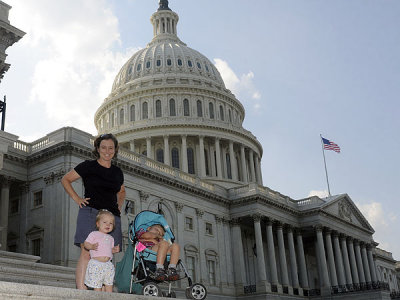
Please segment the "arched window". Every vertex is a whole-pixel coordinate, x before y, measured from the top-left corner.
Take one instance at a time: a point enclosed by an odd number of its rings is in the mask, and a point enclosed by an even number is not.
[[[148,103],[146,102],[145,101],[142,105],[142,119],[148,119]]]
[[[161,117],[162,115],[161,102],[160,100],[156,100],[156,117]]]
[[[120,125],[124,124],[124,109],[121,109],[120,112]]]
[[[184,99],[183,103],[184,109],[184,116],[189,116],[190,114],[189,106],[189,102],[188,99]]]
[[[228,110],[229,118],[229,122],[232,123],[232,114],[230,109]]]
[[[209,107],[210,119],[214,119],[214,106],[212,102],[209,102]]]
[[[110,127],[113,127],[115,123],[115,118],[114,113],[111,113],[111,118]]]
[[[141,65],[140,62],[137,66],[137,71],[138,73],[141,69]]]
[[[192,61],[190,60],[188,60],[188,65],[190,68],[194,65],[192,65]]]
[[[224,110],[222,105],[220,105],[220,117],[223,122],[224,120]]]
[[[150,68],[151,64],[150,60],[149,62],[148,60],[146,63],[146,68]]]
[[[179,152],[177,148],[175,146],[174,149],[173,147],[171,151],[172,161],[172,167],[180,169],[179,168]]]
[[[194,161],[194,153],[193,148],[189,147],[188,149],[187,147],[187,152],[188,168],[188,173],[193,174],[195,174]]]
[[[177,61],[179,66],[182,66],[182,60],[181,59],[177,59],[179,60]]]
[[[159,162],[164,163],[164,150],[159,148],[158,150],[157,148],[156,155],[156,160]]]
[[[130,121],[133,122],[135,121],[135,105],[131,105],[130,108]]]
[[[229,153],[226,153],[226,157],[227,171],[227,177],[230,179],[232,179],[231,164],[230,157]]]
[[[172,65],[172,63],[171,59],[167,59],[167,65],[170,66]]]
[[[175,101],[174,99],[170,99],[169,104],[170,112],[170,116],[176,116]]]
[[[159,68],[161,65],[161,61],[159,58],[156,62],[156,64]]]
[[[197,116],[199,117],[203,117],[202,108],[202,102],[199,100],[197,100]]]

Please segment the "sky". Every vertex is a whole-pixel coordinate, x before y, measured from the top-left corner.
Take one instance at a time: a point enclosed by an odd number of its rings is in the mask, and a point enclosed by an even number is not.
[[[320,135],[338,144],[342,152],[325,151],[331,194],[348,194],[376,231],[374,237],[380,248],[392,252],[395,259],[400,259],[400,240],[397,235],[400,227],[400,204],[397,187],[400,182],[399,134],[400,116],[400,1],[394,0],[251,0],[219,1],[169,0],[169,7],[179,15],[178,35],[181,40],[207,57],[217,66],[227,86],[245,106],[246,114],[243,126],[254,134],[263,146],[262,171],[264,185],[294,199],[301,199],[312,195],[327,196],[327,188]],[[0,95],[7,95],[6,131],[19,136],[20,140],[30,142],[64,126],[73,126],[95,135],[94,113],[110,92],[114,78],[125,61],[150,41],[154,32],[149,18],[158,8],[158,0],[7,0],[12,7],[9,17],[11,24],[27,33],[22,39],[7,50],[7,61],[11,66],[0,85]]]

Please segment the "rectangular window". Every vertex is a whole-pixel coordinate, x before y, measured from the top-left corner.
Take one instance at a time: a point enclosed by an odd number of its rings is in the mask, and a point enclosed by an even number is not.
[[[195,273],[195,258],[191,256],[187,256],[186,261],[186,265],[188,273],[191,278],[193,282],[196,282]]]
[[[14,198],[10,200],[10,214],[17,214],[19,211],[19,198]]]
[[[211,260],[207,260],[207,265],[209,277],[209,284],[214,286],[216,285],[215,268],[215,261]]]
[[[135,202],[131,200],[127,200],[125,208],[125,213],[132,215],[135,215]]]
[[[42,191],[39,191],[34,193],[33,206],[36,207],[41,206],[43,203],[42,195]]]
[[[189,217],[185,217],[185,229],[188,230],[193,230],[193,218]]]
[[[32,240],[32,255],[39,256],[40,256],[41,241],[39,237],[38,239],[36,239]]]
[[[213,230],[212,225],[211,223],[207,223],[206,221],[205,227],[205,231],[207,235],[213,235]]]

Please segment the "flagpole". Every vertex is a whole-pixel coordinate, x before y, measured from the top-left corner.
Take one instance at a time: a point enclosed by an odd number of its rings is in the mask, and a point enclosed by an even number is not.
[[[326,161],[324,153],[323,141],[322,140],[322,136],[320,133],[321,143],[323,156],[325,169],[326,177],[327,184],[328,188],[328,195],[331,196],[329,183],[327,169],[326,165]]]

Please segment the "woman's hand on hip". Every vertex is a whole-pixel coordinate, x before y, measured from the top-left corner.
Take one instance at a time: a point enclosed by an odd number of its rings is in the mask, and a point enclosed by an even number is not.
[[[82,198],[78,197],[78,199],[74,199],[74,200],[79,206],[81,208],[84,206],[88,205],[89,203],[90,198]]]

